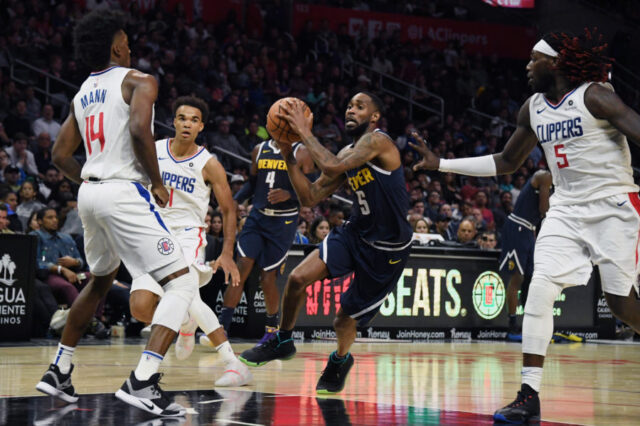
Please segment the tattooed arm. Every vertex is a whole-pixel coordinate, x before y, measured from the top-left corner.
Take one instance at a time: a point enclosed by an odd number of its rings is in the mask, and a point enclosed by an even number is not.
[[[323,173],[314,182],[310,182],[306,177],[291,150],[291,145],[279,145],[281,152],[287,163],[287,170],[291,182],[302,206],[310,207],[314,206],[331,194],[344,183],[346,176],[344,173],[331,177]]]
[[[371,132],[363,135],[351,149],[344,151],[344,155],[337,156],[333,154],[322,145],[310,132],[304,133],[301,137],[304,144],[318,168],[328,177],[333,177],[344,174],[347,171],[358,167],[373,159],[381,153],[384,147],[384,143],[389,137],[376,132]]]

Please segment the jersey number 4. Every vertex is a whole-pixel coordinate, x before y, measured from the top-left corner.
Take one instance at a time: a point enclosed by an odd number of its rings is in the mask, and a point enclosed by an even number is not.
[[[94,132],[95,115],[85,117],[85,138],[87,146],[87,151],[90,156],[92,154],[92,150],[91,143],[96,140],[99,140],[100,144],[100,152],[102,152],[104,148],[105,142],[103,122],[104,122],[104,115],[101,111],[98,116],[98,131]]]
[[[564,168],[569,167],[569,162],[566,153],[561,152],[561,149],[563,149],[566,147],[562,144],[559,144],[554,146],[555,155],[558,160],[557,163],[558,168],[560,169]]]
[[[270,171],[269,173],[268,171],[266,178],[265,177],[265,182],[268,184],[270,189],[272,189],[275,183],[275,171]]]

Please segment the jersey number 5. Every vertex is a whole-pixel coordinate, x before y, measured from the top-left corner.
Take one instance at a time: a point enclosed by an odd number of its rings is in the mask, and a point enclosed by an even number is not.
[[[356,194],[360,208],[360,210],[362,215],[366,215],[370,214],[370,208],[367,201],[366,200],[365,195],[363,191],[359,190],[360,191],[356,191]]]
[[[565,168],[569,166],[569,163],[566,154],[561,152],[561,149],[565,149],[563,144],[559,144],[554,146],[555,155],[557,159],[561,160],[562,161],[557,161],[557,165],[559,169]]]
[[[94,127],[95,115],[85,117],[85,138],[87,146],[87,151],[90,156],[92,153],[91,143],[96,140],[99,140],[100,144],[100,152],[102,152],[104,148],[105,142],[103,122],[103,112],[100,112],[98,116],[98,131],[94,133]]]

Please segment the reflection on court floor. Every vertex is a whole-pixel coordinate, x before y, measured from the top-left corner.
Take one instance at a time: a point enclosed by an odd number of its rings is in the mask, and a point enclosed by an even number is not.
[[[159,425],[258,424],[306,425],[323,424],[492,424],[492,411],[513,399],[519,386],[520,346],[516,344],[455,342],[423,343],[359,343],[354,346],[355,363],[343,393],[327,398],[316,397],[314,389],[329,354],[334,348],[334,343],[299,343],[297,356],[291,361],[276,361],[252,370],[255,379],[253,385],[241,388],[213,388],[213,382],[224,371],[217,355],[208,348],[199,347],[187,361],[177,361],[170,351],[161,370],[165,372],[163,388],[190,410],[185,419],[156,419],[115,399],[113,394],[136,364],[142,346],[139,340],[126,343],[113,339],[110,345],[83,345],[76,351],[73,381],[80,398],[76,405],[64,405],[35,391],[34,386],[49,363],[55,349],[54,342],[46,342],[48,346],[0,347],[0,425],[33,424]],[[548,422],[587,424],[637,424],[640,414],[638,382],[640,378],[640,358],[637,345],[574,344],[551,346],[546,364],[541,395],[543,419]],[[252,345],[239,343],[232,345],[238,353]]]

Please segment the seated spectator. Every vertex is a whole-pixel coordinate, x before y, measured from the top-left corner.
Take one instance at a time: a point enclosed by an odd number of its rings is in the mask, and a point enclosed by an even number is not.
[[[22,169],[29,175],[38,176],[38,170],[33,153],[27,149],[28,137],[23,133],[17,133],[14,137],[12,146],[7,148],[5,150],[9,156],[10,160],[12,166]]]
[[[60,175],[58,171],[54,166],[50,166],[45,171],[43,180],[39,184],[39,192],[43,196],[45,200],[48,200],[53,190],[58,184]]]
[[[5,178],[4,177],[4,172],[6,168],[6,167],[10,166],[11,162],[9,156],[4,149],[0,149],[0,182],[4,182]]]
[[[17,193],[20,189],[21,172],[19,168],[12,165],[10,165],[4,168],[4,182],[8,187],[11,192]]]
[[[256,121],[251,121],[248,126],[245,130],[245,136],[241,140],[241,144],[245,151],[251,152],[255,146],[265,140],[257,134],[260,129],[259,123]]]
[[[417,220],[414,226],[414,233],[425,234],[429,233],[429,226],[426,220],[422,219],[418,219],[420,220]]]
[[[60,210],[60,218],[63,223],[61,230],[62,233],[73,235],[79,235],[83,233],[82,223],[79,216],[77,199],[70,193],[65,193],[66,195]]]
[[[58,232],[58,219],[56,211],[51,208],[43,208],[37,214],[37,219],[40,229],[30,233],[38,238],[37,258],[39,277],[46,277],[46,283],[51,287],[54,294],[59,303],[64,304],[70,307],[78,295],[78,288],[83,286],[88,280],[86,274],[80,274],[84,264],[75,242],[69,235]]]
[[[205,249],[205,258],[207,261],[217,259],[220,255],[222,251],[223,241],[221,237],[222,231],[222,215],[218,212],[206,213],[205,220],[206,227],[205,230],[205,234],[207,242]],[[216,219],[216,233],[214,236],[213,230],[214,216]]]
[[[309,244],[309,239],[307,236],[309,225],[307,221],[301,217],[300,217],[298,225],[294,239],[294,244]]]
[[[231,191],[233,196],[235,196],[238,191],[242,188],[245,182],[245,179],[243,175],[239,174],[233,174],[231,177],[229,182]]]
[[[18,134],[22,133],[26,137],[32,134],[31,123],[27,116],[27,106],[25,100],[18,100],[14,105],[13,109],[3,122],[5,130],[9,138],[15,139]]]
[[[331,229],[332,229],[343,224],[344,222],[344,211],[338,206],[332,206],[330,209],[328,217],[328,221],[330,225]]]
[[[39,172],[38,175],[40,179],[44,179],[45,176],[43,172],[47,170],[53,166],[51,152],[51,141],[48,133],[43,132],[38,134],[36,139],[37,145],[35,149],[34,157],[37,168]]]
[[[72,187],[70,181],[65,178],[55,184],[47,201],[49,206],[56,208],[62,206],[66,199],[73,196]]]
[[[37,199],[38,193],[35,184],[30,180],[26,180],[22,185],[19,192],[19,196],[20,202],[16,209],[16,213],[20,221],[21,221],[22,229],[27,229],[29,218],[34,211],[38,211],[42,209],[46,206]]]
[[[457,236],[457,242],[466,246],[477,247],[477,243],[475,241],[475,237],[477,233],[476,226],[471,220],[467,219],[463,219],[460,223],[458,227]]]
[[[317,244],[321,243],[324,239],[330,232],[330,226],[328,221],[323,217],[317,217],[313,222],[311,226],[309,234],[310,234],[309,241],[310,244]]]
[[[9,191],[0,195],[0,201],[3,205],[7,207],[7,214],[9,222],[8,228],[12,231],[18,233],[22,233],[23,229],[21,222],[18,217],[15,211],[17,208],[18,202],[18,198],[15,192]]]
[[[476,193],[474,197],[474,201],[475,207],[479,208],[481,212],[482,217],[488,229],[495,229],[494,217],[492,211],[488,207],[488,194],[483,190],[481,190]]]
[[[54,110],[52,104],[45,104],[42,109],[42,116],[34,121],[32,126],[33,132],[37,136],[45,133],[49,136],[50,142],[54,142],[60,130],[61,126],[54,118]]]
[[[8,217],[7,206],[4,204],[0,204],[0,234],[13,234],[14,232],[10,229],[9,228],[9,221]]]
[[[497,240],[495,231],[484,231],[481,235],[477,242],[480,249],[484,250],[488,250],[495,249],[497,245]]]
[[[440,193],[432,189],[429,194],[427,201],[427,205],[424,210],[426,214],[425,214],[430,220],[433,223],[438,213],[441,203]]]
[[[304,206],[303,206],[301,207],[300,208],[300,217],[303,219],[309,224],[313,223],[315,216],[314,212],[313,212],[312,208]],[[307,234],[308,236],[308,232],[307,230]]]
[[[333,115],[330,113],[323,113],[321,122],[316,125],[313,130],[315,136],[324,143],[328,141],[337,146],[341,146],[342,140],[342,135],[338,127],[333,122]]]
[[[211,224],[208,232],[212,237],[223,239],[223,225],[222,216],[220,212],[214,211],[211,216]]]
[[[447,232],[448,228],[451,218],[441,213],[436,216],[433,226],[432,224],[431,232],[442,236],[444,240],[452,240],[451,235]]]
[[[207,145],[210,151],[215,152],[214,147],[218,147],[244,158],[249,158],[250,154],[241,146],[235,135],[230,133],[230,122],[226,119],[222,119],[218,125],[218,131],[210,135],[207,141]],[[219,156],[224,167],[228,170],[238,167],[239,168],[246,168],[247,164],[239,159],[228,156]]]
[[[30,216],[24,233],[26,234],[30,234],[31,232],[39,230],[40,228],[37,218],[38,211],[34,211]]]

